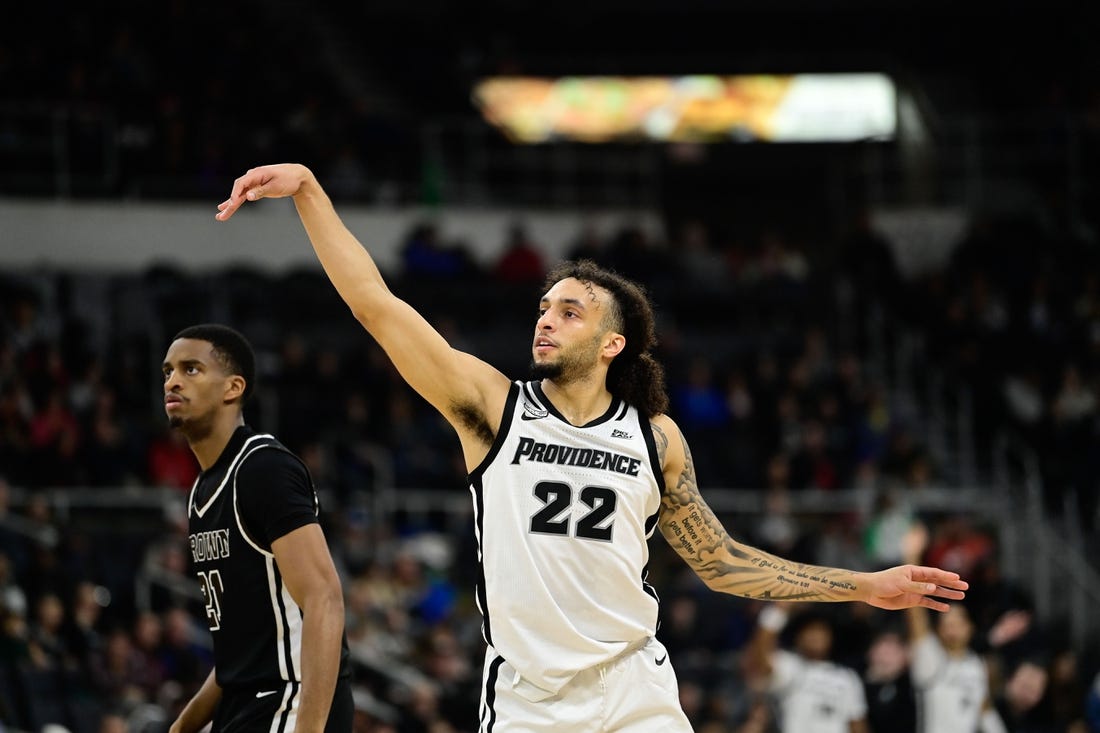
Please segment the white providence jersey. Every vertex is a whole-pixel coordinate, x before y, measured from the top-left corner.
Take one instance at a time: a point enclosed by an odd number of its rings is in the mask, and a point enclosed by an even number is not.
[[[647,542],[655,527],[664,485],[651,427],[636,409],[615,398],[605,414],[582,427],[573,426],[548,402],[538,382],[515,382],[511,387],[498,434],[485,460],[470,474],[480,565],[477,595],[486,641],[527,681],[554,694],[581,670],[607,661],[655,633],[658,609],[656,593],[644,582],[649,554]]]
[[[912,675],[918,694],[918,729],[924,733],[973,733],[978,730],[984,702],[988,696],[988,677],[984,662],[975,652],[969,651],[961,658],[950,657],[935,634],[928,633],[914,645],[912,659]]]
[[[850,722],[866,718],[866,702],[862,682],[853,670],[831,662],[808,660],[790,651],[778,650],[773,657],[773,670],[770,686],[778,701],[782,733],[850,733]]]

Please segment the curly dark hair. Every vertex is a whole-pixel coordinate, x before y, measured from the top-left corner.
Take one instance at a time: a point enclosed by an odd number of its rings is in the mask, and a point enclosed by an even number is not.
[[[657,343],[654,311],[644,288],[640,285],[587,259],[561,262],[548,273],[544,286],[544,292],[563,279],[571,278],[600,287],[611,294],[613,303],[608,316],[608,326],[625,337],[625,349],[611,362],[607,377],[608,390],[649,417],[663,413],[667,410],[669,401],[666,389],[664,368],[650,353]]]

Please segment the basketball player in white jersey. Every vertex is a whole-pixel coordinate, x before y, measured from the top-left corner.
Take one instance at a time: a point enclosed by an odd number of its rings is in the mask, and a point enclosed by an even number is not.
[[[655,342],[652,307],[638,286],[591,263],[568,263],[554,272],[540,300],[531,346],[534,382],[513,381],[479,358],[454,350],[424,318],[389,290],[372,258],[342,222],[316,178],[304,166],[289,164],[254,168],[235,181],[216,218],[225,222],[247,201],[290,196],[325,272],[358,320],[385,351],[405,380],[455,427],[464,454],[474,500],[481,575],[477,591],[487,644],[480,733],[602,731],[690,731],[690,726],[679,705],[676,679],[663,646],[656,640],[657,598],[645,581],[649,537],[656,527],[712,589],[746,597],[777,600],[862,601],[890,610],[919,605],[942,611],[968,587],[957,575],[932,568],[904,566],[869,574],[792,563],[730,539],[699,493],[691,455],[678,427],[667,415],[662,369],[649,353]]]
[[[1006,729],[992,702],[989,692],[989,675],[984,661],[970,646],[974,631],[973,623],[964,605],[956,604],[939,618],[934,631],[928,615],[924,609],[912,608],[906,611],[909,629],[912,679],[917,692],[917,733],[1005,733]],[[903,541],[903,558],[916,563],[922,557],[927,541],[927,530],[919,525],[910,530]]]
[[[798,620],[799,626],[795,634],[793,652],[778,647],[778,636],[788,622],[787,610],[771,603],[763,608],[757,619],[757,627],[748,649],[751,666],[767,680],[769,691],[778,703],[780,728],[783,733],[868,733],[866,700],[861,680],[851,668],[830,661],[833,629],[826,619],[804,613]]]

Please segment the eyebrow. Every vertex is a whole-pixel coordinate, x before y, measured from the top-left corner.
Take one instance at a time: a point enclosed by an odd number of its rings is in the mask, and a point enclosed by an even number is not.
[[[185,367],[194,365],[203,366],[203,361],[196,359],[184,359],[179,362],[180,367]],[[162,369],[167,368],[172,366],[171,362],[165,360],[162,364]]]
[[[586,306],[578,299],[572,298],[563,298],[558,301],[563,304],[577,307],[583,310],[586,310]],[[550,302],[549,298],[544,296],[540,301],[540,304]]]

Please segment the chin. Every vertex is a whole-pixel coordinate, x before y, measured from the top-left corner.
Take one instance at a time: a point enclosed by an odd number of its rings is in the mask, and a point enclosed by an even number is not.
[[[168,421],[169,427],[175,429],[181,428],[184,424],[183,418],[178,416],[169,416]]]
[[[536,380],[547,379],[554,379],[561,376],[563,369],[561,363],[551,362],[540,362],[532,360],[529,369],[531,378]]]

